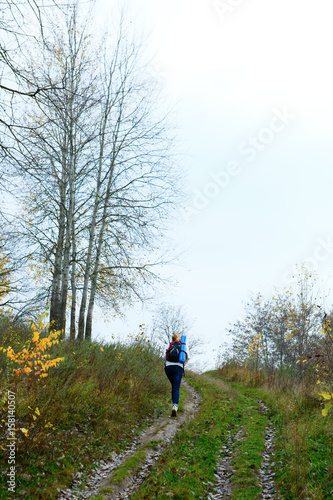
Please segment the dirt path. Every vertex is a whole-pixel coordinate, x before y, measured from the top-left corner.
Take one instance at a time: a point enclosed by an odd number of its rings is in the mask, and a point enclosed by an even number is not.
[[[81,479],[78,473],[71,490],[61,491],[58,500],[98,498],[98,500],[112,500],[129,499],[145,480],[149,477],[150,473],[176,433],[180,430],[183,424],[193,418],[201,402],[201,398],[191,385],[184,381],[187,392],[187,397],[183,406],[183,411],[178,414],[177,418],[165,417],[160,419],[155,422],[121,454],[114,454],[111,461],[107,462],[102,461],[98,464],[88,482],[85,491],[80,491]],[[239,457],[241,453],[249,454],[244,449],[251,434],[248,427],[251,415],[268,414],[269,410],[262,401],[246,397],[245,403],[240,415],[236,415],[237,420],[224,435],[214,473],[215,477],[214,483],[208,482],[208,489],[207,496],[199,498],[216,499],[230,499],[238,488],[237,483]],[[274,474],[272,470],[274,465],[274,440],[275,430],[270,419],[266,419],[260,432],[265,436],[260,469],[256,473],[261,488],[260,499],[265,500],[272,500],[277,498],[274,484]],[[224,392],[230,395],[229,401],[236,400],[240,397],[240,392],[221,380],[205,375],[200,376],[210,383],[223,388]],[[133,464],[127,463],[130,458]],[[121,477],[120,471],[124,473]]]
[[[88,482],[88,488],[83,492],[79,491],[79,486],[81,482],[79,472],[73,482],[73,489],[61,490],[58,500],[81,499],[86,499],[98,495],[100,490],[103,490],[103,498],[108,499],[127,499],[149,474],[152,467],[170,441],[176,433],[180,430],[180,426],[191,419],[199,408],[201,399],[199,395],[187,382],[182,381],[187,391],[187,397],[183,405],[183,412],[179,413],[173,420],[170,416],[158,420],[122,453],[114,456],[110,462],[101,461]],[[127,475],[125,480],[121,483],[116,485],[112,484],[112,475],[115,469],[121,465],[131,456],[141,448],[145,449],[146,455],[137,472]],[[152,443],[152,447],[146,447],[147,443]]]

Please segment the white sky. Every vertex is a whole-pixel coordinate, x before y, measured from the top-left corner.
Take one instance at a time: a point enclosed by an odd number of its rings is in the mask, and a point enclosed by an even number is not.
[[[324,245],[333,238],[332,162],[333,158],[333,74],[332,65],[333,43],[333,2],[329,0],[228,0],[217,2],[209,0],[128,0],[128,5],[137,27],[150,30],[152,34],[148,50],[157,56],[151,70],[163,83],[171,101],[177,101],[180,133],[189,168],[188,194],[191,202],[194,192],[203,193],[211,181],[210,172],[222,172],[232,160],[240,165],[238,174],[231,176],[229,184],[217,190],[215,198],[209,201],[206,208],[184,220],[181,214],[173,235],[185,252],[182,258],[185,267],[168,269],[179,282],[172,295],[164,294],[162,300],[185,305],[191,316],[197,318],[196,331],[212,341],[210,349],[215,349],[226,340],[226,327],[243,314],[243,301],[247,300],[250,291],[271,294],[275,286],[282,288],[290,283],[285,278],[295,265],[310,257],[327,289],[333,285],[333,247]],[[260,139],[257,149],[245,154],[246,143],[258,135]],[[276,111],[293,115],[287,124],[275,119]],[[215,353],[204,356],[197,361],[211,366]],[[273,124],[282,130],[270,132],[267,127]],[[149,313],[142,313],[143,320],[149,323]],[[129,313],[128,325],[134,321]]]

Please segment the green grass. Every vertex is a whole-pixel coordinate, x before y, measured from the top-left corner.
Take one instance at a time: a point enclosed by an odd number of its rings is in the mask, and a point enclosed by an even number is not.
[[[258,471],[260,468],[262,460],[262,454],[264,450],[264,441],[262,433],[267,424],[267,417],[258,411],[250,416],[244,430],[244,437],[241,441],[236,455],[232,461],[232,467],[237,471],[232,482],[238,487],[234,489],[233,498],[237,499],[258,498],[261,491],[258,482]]]
[[[16,392],[16,428],[29,428],[29,434],[27,438],[18,430],[16,465],[16,487],[15,499],[57,499],[57,488],[65,488],[69,486],[73,476],[78,471],[82,472],[83,485],[96,461],[101,459],[108,460],[114,451],[121,451],[156,418],[165,413],[169,406],[169,383],[163,371],[163,362],[151,346],[142,342],[129,345],[90,343],[64,343],[53,346],[52,357],[65,356],[65,361],[51,371],[44,383],[30,385],[25,383],[19,385]],[[0,384],[3,388],[2,394],[7,394],[7,387],[12,387],[13,380],[2,354],[1,363],[5,369],[0,374]],[[0,477],[0,498],[8,498],[5,474]],[[8,467],[6,454],[0,455],[0,465],[2,472]],[[6,447],[6,435],[0,428],[0,447]],[[34,422],[33,415],[37,406],[40,414]],[[7,414],[3,411],[0,420],[6,420]],[[52,428],[44,427],[50,421]]]
[[[146,451],[141,449],[140,449],[128,458],[121,466],[117,468],[112,476],[112,484],[118,485],[130,474],[138,470],[140,465],[144,460],[146,456]]]

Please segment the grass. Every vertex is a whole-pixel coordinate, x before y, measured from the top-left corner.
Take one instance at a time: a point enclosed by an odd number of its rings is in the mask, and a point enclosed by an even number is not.
[[[117,469],[112,476],[112,484],[119,485],[128,475],[137,470],[146,457],[146,451],[141,449],[137,451],[132,455],[119,467]]]
[[[258,484],[258,471],[260,468],[262,460],[262,454],[264,449],[263,436],[262,432],[265,428],[267,424],[267,417],[258,411],[254,411],[248,420],[244,432],[244,437],[241,441],[237,452],[234,456],[232,463],[232,467],[237,471],[233,480],[235,486],[234,493],[232,498],[236,499],[259,498],[261,490]]]
[[[31,385],[24,383],[18,385],[16,393],[16,427],[17,431],[16,472],[16,486],[15,499],[55,499],[58,495],[57,488],[64,489],[70,485],[73,475],[78,471],[82,472],[83,486],[85,478],[100,459],[108,460],[114,451],[121,451],[152,421],[169,408],[169,384],[163,371],[163,363],[152,346],[146,343],[133,341],[131,345],[66,342],[53,347],[52,357],[65,356],[65,361],[51,371],[45,382]],[[0,446],[6,450],[5,422],[7,418],[5,401],[8,388],[12,388],[14,381],[2,353],[0,363],[4,370],[0,374],[1,393],[4,399],[4,409],[1,415]],[[5,474],[0,477],[0,498],[8,498]],[[7,458],[4,452],[0,458],[1,469],[6,472],[8,467]],[[20,428],[29,429],[28,437],[24,436]],[[34,412],[38,407],[39,415]]]

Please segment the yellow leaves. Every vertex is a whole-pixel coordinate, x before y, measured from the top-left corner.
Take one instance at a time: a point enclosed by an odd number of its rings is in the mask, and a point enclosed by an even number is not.
[[[39,339],[39,333],[38,331],[34,331],[33,337],[32,340],[35,344]]]
[[[20,429],[25,436],[27,437],[28,435],[28,430],[25,428],[20,428]]]
[[[42,332],[45,328],[42,317],[37,321],[37,326],[34,322],[30,321],[30,325],[33,331],[32,339],[28,346],[16,353],[11,347],[8,347],[6,351],[2,349],[10,360],[19,365],[23,365],[21,369],[13,368],[14,373],[18,376],[18,380],[23,374],[28,375],[32,374],[37,377],[43,378],[47,377],[48,370],[52,367],[56,367],[64,358],[60,358],[50,359],[50,355],[45,352],[54,344],[59,342],[58,338],[61,332],[50,332],[48,336],[41,339],[40,337]]]
[[[332,403],[326,403],[324,409],[322,411],[322,416],[326,417],[332,405],[330,404]]]
[[[33,419],[34,421],[36,420],[39,415],[40,417],[40,412],[38,407],[36,407],[35,411],[35,415],[33,415]],[[28,408],[32,409],[31,407]]]
[[[324,409],[322,409],[322,416],[326,417],[328,413],[328,412],[332,407],[333,400],[333,396],[331,393],[322,391],[324,392],[319,393],[319,397],[320,395],[326,403],[325,404]]]
[[[323,399],[327,400],[331,400],[332,399],[332,395],[328,392],[323,392],[318,394],[323,397]]]
[[[104,350],[103,347],[100,347],[100,349],[103,353]]]

